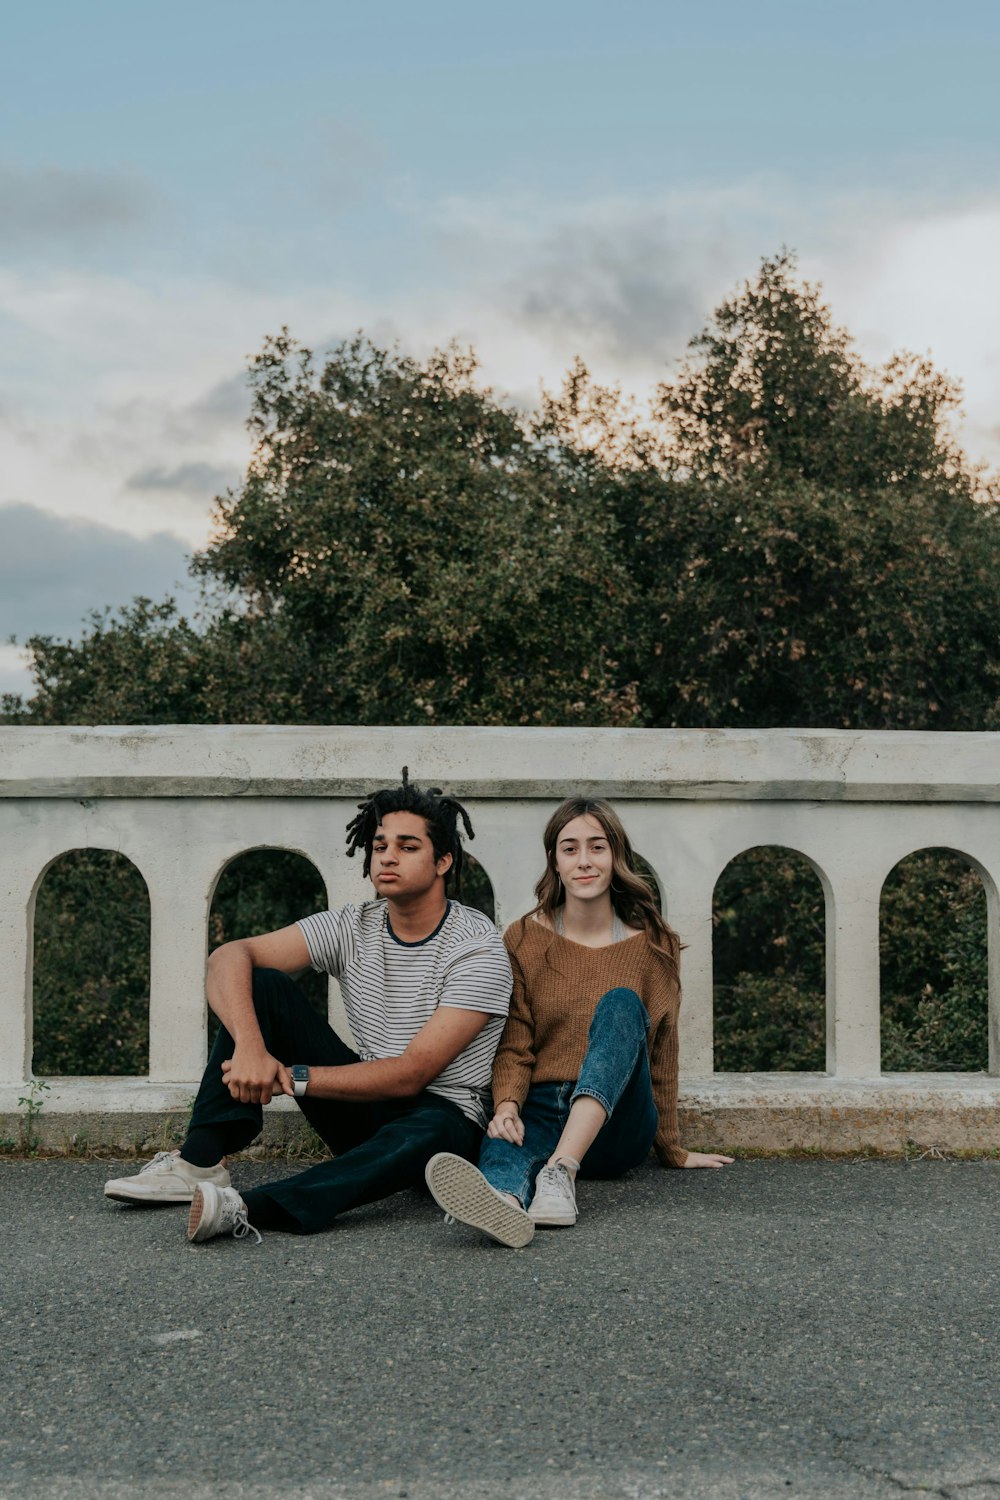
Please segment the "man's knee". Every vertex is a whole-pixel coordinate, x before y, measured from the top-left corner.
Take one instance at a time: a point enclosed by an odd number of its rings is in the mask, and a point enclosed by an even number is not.
[[[286,974],[278,970],[265,968],[254,968],[252,976],[252,993],[255,1010],[258,1015],[271,1011],[276,1007],[283,1008],[300,1001],[307,1003],[299,986]]]

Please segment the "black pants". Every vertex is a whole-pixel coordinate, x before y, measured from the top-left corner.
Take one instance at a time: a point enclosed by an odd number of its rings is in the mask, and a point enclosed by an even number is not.
[[[268,1224],[282,1219],[288,1228],[309,1234],[329,1227],[339,1213],[421,1183],[426,1162],[438,1151],[450,1151],[475,1161],[483,1133],[454,1103],[425,1090],[414,1097],[366,1103],[303,1098],[297,1101],[301,1111],[335,1156],[293,1176],[243,1194],[251,1223],[255,1213]],[[253,976],[253,1001],[266,1049],[282,1063],[321,1066],[355,1064],[361,1059],[311,1007],[297,984],[278,970],[257,969]],[[231,1151],[248,1144],[262,1128],[262,1106],[235,1101],[222,1081],[221,1065],[236,1049],[226,1028],[220,1028],[194,1105],[191,1129],[220,1127]],[[283,1213],[268,1212],[268,1204],[276,1205]]]

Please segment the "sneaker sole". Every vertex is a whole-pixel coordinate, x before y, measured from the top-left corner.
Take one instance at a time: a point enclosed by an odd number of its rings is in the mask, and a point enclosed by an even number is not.
[[[542,1228],[551,1228],[574,1227],[577,1222],[577,1216],[557,1217],[553,1216],[537,1217],[531,1214],[529,1208],[528,1212],[535,1226]]]
[[[151,1206],[186,1203],[190,1203],[193,1197],[194,1189],[186,1194],[138,1193],[125,1187],[112,1190],[107,1185],[104,1190],[104,1196],[112,1200]]]
[[[199,1231],[205,1215],[206,1208],[205,1195],[196,1187],[191,1203],[187,1224],[187,1237],[190,1242],[200,1242],[213,1236],[207,1234],[199,1236]]]
[[[511,1248],[522,1248],[532,1240],[535,1226],[524,1211],[498,1196],[475,1167],[460,1157],[440,1152],[429,1161],[425,1171],[426,1184],[441,1209],[461,1222],[484,1233],[499,1243]]]

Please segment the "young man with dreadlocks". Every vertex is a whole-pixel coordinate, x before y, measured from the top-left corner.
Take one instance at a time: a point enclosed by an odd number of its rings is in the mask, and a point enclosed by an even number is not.
[[[372,879],[376,899],[307,917],[277,932],[224,944],[210,956],[207,997],[221,1024],[193,1110],[187,1137],[178,1153],[159,1152],[137,1175],[106,1183],[106,1197],[139,1204],[189,1202],[188,1238],[196,1243],[223,1233],[243,1238],[266,1227],[307,1234],[329,1227],[340,1213],[421,1182],[428,1159],[443,1150],[474,1159],[488,1118],[490,1069],[508,1011],[512,980],[507,953],[497,930],[483,914],[448,898],[449,881],[460,891],[462,848],[459,822],[474,836],[465,808],[436,789],[423,791],[409,782],[405,767],[402,786],[373,793],[348,827],[348,854],[365,849],[364,875]],[[248,1146],[262,1127],[262,1106],[281,1093],[292,1097],[335,1156],[299,1174],[240,1195],[232,1186],[223,1158]],[[353,1050],[313,1011],[293,976],[310,966],[338,977],[357,1051]]]

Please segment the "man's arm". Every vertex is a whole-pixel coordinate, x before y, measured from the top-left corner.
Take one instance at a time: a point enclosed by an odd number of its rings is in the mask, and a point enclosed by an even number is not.
[[[492,1017],[486,1013],[453,1006],[439,1006],[399,1057],[361,1062],[344,1066],[310,1067],[307,1097],[360,1102],[413,1096],[435,1080],[454,1059],[469,1046]],[[292,1093],[290,1083],[285,1092]]]
[[[310,966],[310,955],[301,929],[295,924],[275,932],[224,944],[211,954],[208,962],[206,992],[209,1004],[235,1042],[234,1057],[222,1072],[233,1098],[245,1102],[267,1104],[274,1093],[291,1092],[290,1081],[278,1075],[283,1066],[267,1052],[257,1021],[253,1003],[253,969],[273,968],[294,976]]]
[[[206,990],[210,1006],[237,1043],[232,1060],[223,1064],[223,1077],[233,1097],[241,1101],[265,1104],[277,1093],[294,1094],[288,1068],[268,1053],[256,1019],[252,997],[252,973],[256,967],[273,968],[294,976],[310,966],[310,955],[301,929],[295,924],[275,932],[228,943],[215,950],[209,960]],[[399,1057],[341,1066],[310,1068],[309,1097],[364,1102],[415,1095],[436,1078],[466,1048],[492,1018],[486,1013],[454,1006],[439,1006]]]

